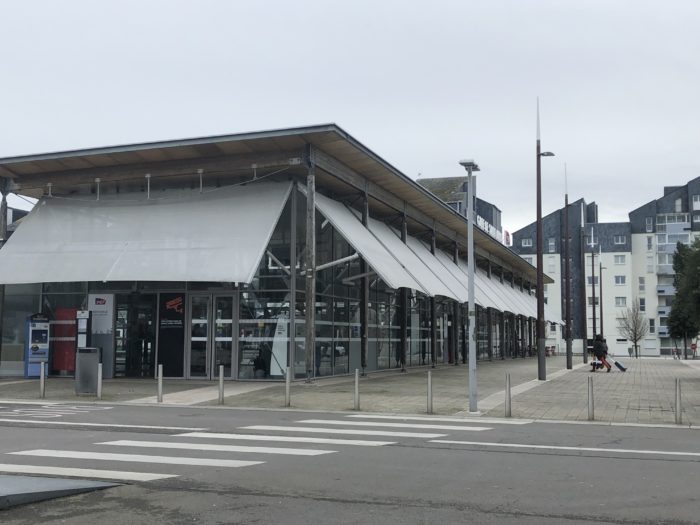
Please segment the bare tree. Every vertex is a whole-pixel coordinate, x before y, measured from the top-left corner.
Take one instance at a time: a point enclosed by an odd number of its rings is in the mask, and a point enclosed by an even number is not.
[[[642,314],[639,301],[635,298],[633,305],[627,308],[622,318],[618,319],[618,331],[620,335],[633,342],[635,353],[635,357],[638,357],[638,342],[647,335],[649,331],[648,323],[646,319]]]

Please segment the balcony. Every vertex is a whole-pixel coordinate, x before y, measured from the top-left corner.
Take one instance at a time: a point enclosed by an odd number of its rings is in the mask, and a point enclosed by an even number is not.
[[[657,274],[664,275],[674,275],[674,272],[672,264],[658,264],[657,267]]]
[[[676,291],[675,290],[674,286],[670,284],[666,285],[658,285],[657,288],[657,295],[662,296],[675,296]]]
[[[657,310],[658,316],[662,317],[666,317],[670,314],[671,308],[671,306],[659,306]]]

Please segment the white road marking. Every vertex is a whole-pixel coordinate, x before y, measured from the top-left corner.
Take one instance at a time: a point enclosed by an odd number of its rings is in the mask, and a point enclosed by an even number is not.
[[[410,437],[430,439],[435,438],[444,437],[446,434],[421,433],[409,432],[380,431],[374,430],[361,430],[309,427],[278,426],[264,425],[254,425],[255,426],[240,427],[247,430],[279,431],[292,432],[321,433],[322,434],[344,434],[357,435],[378,436],[401,437]]]
[[[37,449],[7,453],[14,455],[32,456],[94,460],[115,461],[142,463],[152,463],[178,465],[187,465],[221,467],[230,467],[235,468],[256,465],[265,463],[261,461],[249,461],[180,457],[158,456],[127,454],[84,452],[65,450],[58,450]]]
[[[25,423],[47,425],[80,426],[95,428],[113,428],[136,429],[158,430],[179,431],[204,431],[208,428],[182,427],[159,426],[137,425],[113,424],[91,423],[78,422],[56,421],[19,420],[13,419],[0,419],[0,422]]]
[[[429,440],[435,443],[451,444],[472,445],[490,447],[533,449],[574,451],[591,452],[599,452],[653,455],[687,456],[692,457],[700,457],[700,452],[684,452],[672,451],[650,450],[624,449],[595,447],[582,447],[562,446],[509,443],[477,442],[449,440],[437,440]]]
[[[302,437],[265,435],[245,434],[212,433],[204,432],[192,432],[174,435],[174,437],[184,437],[201,438],[224,439],[239,440],[262,441],[291,442],[321,444],[343,445],[358,446],[382,446],[395,444],[395,442],[383,441],[361,440],[338,439],[328,438]]]
[[[310,449],[264,447],[225,445],[204,444],[177,442],[151,441],[126,440],[118,440],[114,441],[94,443],[98,445],[107,445],[129,447],[158,448],[191,450],[250,453],[271,454],[306,456],[315,456],[336,453],[333,451]]]
[[[342,420],[334,420],[313,419],[298,421],[299,423],[314,424],[345,425],[360,426],[383,427],[420,429],[443,430],[455,430],[478,431],[492,430],[492,428],[475,426],[459,426],[441,425],[419,424],[389,423],[352,421]]]
[[[481,424],[485,423],[490,424],[499,424],[522,425],[533,423],[533,419],[520,419],[510,420],[490,418],[477,418],[471,419],[455,417],[442,417],[420,416],[383,415],[366,415],[354,414],[345,416],[349,418],[366,419],[406,420],[426,421],[449,422],[468,424],[476,423]]]
[[[0,472],[16,474],[31,474],[72,477],[77,477],[93,479],[101,479],[125,481],[151,481],[161,479],[177,477],[177,475],[107,470],[72,468],[45,466],[10,464],[0,464]]]

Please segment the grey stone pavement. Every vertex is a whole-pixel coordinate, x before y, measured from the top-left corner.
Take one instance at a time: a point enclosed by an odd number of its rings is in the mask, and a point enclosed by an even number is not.
[[[530,419],[587,421],[587,379],[593,377],[596,420],[603,422],[651,424],[674,424],[675,379],[680,377],[682,388],[683,424],[700,425],[700,361],[684,361],[669,359],[624,359],[629,371],[623,373],[615,369],[610,374],[603,371],[591,373],[588,365],[583,366],[581,356],[574,356],[574,370],[566,371],[564,356],[547,357],[547,381],[537,381],[537,362],[535,358],[479,362],[477,366],[479,409],[482,416],[503,417],[505,376],[511,374],[513,417]],[[406,414],[424,414],[426,410],[428,368],[411,368],[406,374],[395,371],[374,372],[360,379],[361,410],[367,412]],[[291,408],[307,410],[349,411],[353,409],[354,378],[345,376],[318,380],[310,384],[293,382]],[[432,369],[433,389],[433,413],[439,415],[468,416],[468,367],[445,365]],[[74,396],[72,378],[48,378],[45,401],[38,399],[38,380],[0,379],[0,403],[12,400],[84,403],[96,401],[92,396]],[[284,407],[284,383],[247,382],[225,382],[225,405],[229,407],[278,409]],[[218,382],[166,380],[164,384],[164,404],[218,405]],[[105,380],[102,403],[155,404],[156,384],[154,380],[119,380]]]

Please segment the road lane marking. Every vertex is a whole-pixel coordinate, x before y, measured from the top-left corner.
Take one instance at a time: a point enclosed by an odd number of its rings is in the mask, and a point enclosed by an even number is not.
[[[293,442],[304,443],[323,444],[361,446],[383,446],[396,444],[396,442],[384,441],[362,440],[339,439],[327,438],[303,437],[265,435],[245,434],[212,433],[204,432],[191,432],[189,433],[177,434],[173,437],[207,438],[218,439],[245,440],[260,441]]]
[[[400,437],[410,437],[430,439],[442,437],[445,437],[445,434],[422,433],[410,432],[380,431],[376,430],[344,429],[308,427],[278,426],[266,425],[254,425],[240,428],[250,430],[277,431],[314,433],[329,434],[343,434],[358,435],[377,436]]]
[[[288,455],[305,456],[314,456],[335,453],[335,451],[312,449],[244,446],[189,443],[179,442],[146,441],[130,440],[116,440],[106,442],[94,443],[97,445],[107,445],[129,447],[158,448],[207,451],[232,452]]]
[[[108,470],[57,467],[49,466],[21,465],[17,464],[0,464],[0,472],[15,474],[30,474],[75,477],[94,479],[103,479],[125,481],[154,481],[154,480],[178,477],[178,475]]]
[[[25,420],[7,419],[0,419],[0,422],[23,423],[46,425],[80,426],[95,428],[109,428],[132,429],[162,430],[175,431],[206,431],[208,428],[184,427],[158,426],[140,425],[113,424],[91,423],[79,422],[57,421]]]
[[[509,420],[490,418],[480,418],[470,419],[455,417],[442,417],[420,416],[385,415],[368,415],[355,414],[346,416],[347,418],[367,419],[405,420],[427,421],[450,422],[468,424],[472,424],[476,423],[481,424],[499,424],[522,425],[534,423],[532,419],[527,419]]]
[[[419,429],[442,430],[452,430],[481,431],[492,430],[492,428],[475,426],[459,426],[441,425],[419,424],[392,423],[374,422],[367,422],[340,420],[311,419],[298,421],[298,423],[315,424],[344,425],[380,427],[403,428]]]
[[[261,461],[250,461],[180,457],[157,456],[130,454],[103,453],[60,450],[36,449],[9,453],[15,455],[47,457],[110,461],[132,462],[139,463],[152,463],[178,465],[208,466],[217,467],[228,467],[235,468],[256,465],[265,463]]]
[[[532,449],[555,450],[589,452],[599,452],[653,455],[687,456],[692,457],[700,457],[700,452],[686,452],[653,450],[621,449],[616,448],[586,447],[559,446],[549,445],[539,445],[512,443],[474,442],[468,441],[446,440],[440,440],[436,439],[429,442],[435,443],[450,444],[471,445],[489,447]]]

